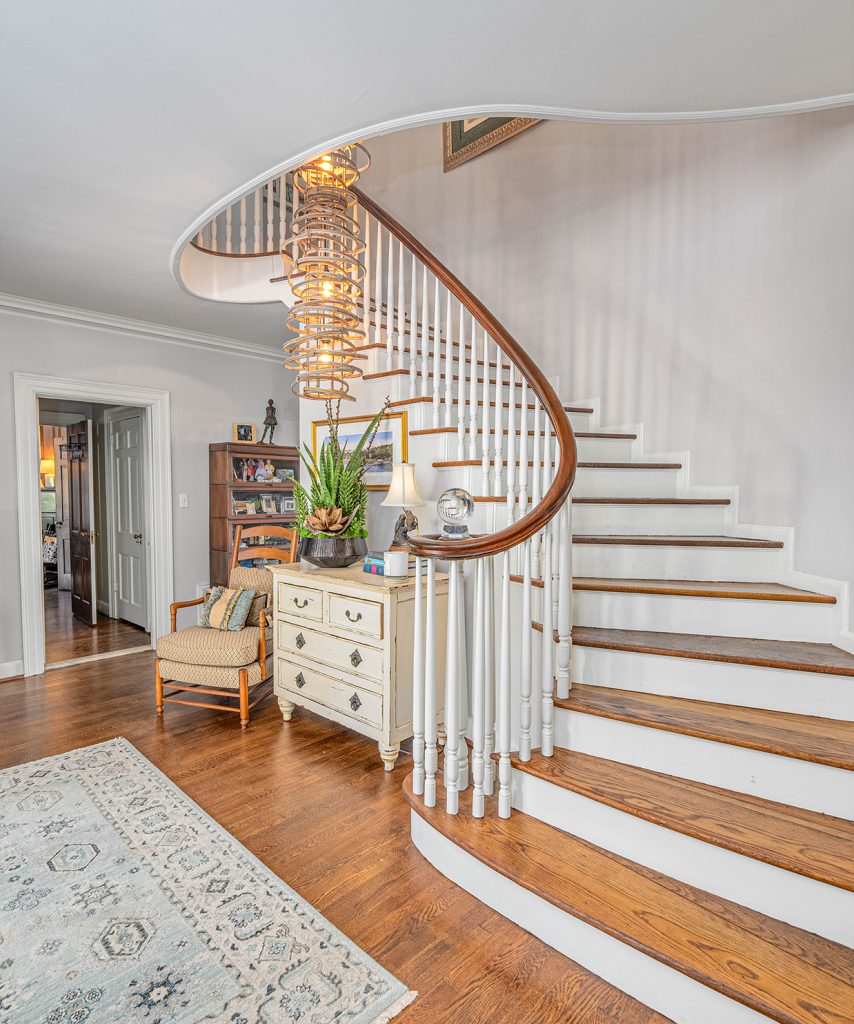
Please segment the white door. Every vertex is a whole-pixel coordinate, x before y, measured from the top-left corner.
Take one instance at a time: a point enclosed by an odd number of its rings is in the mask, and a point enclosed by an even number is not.
[[[146,570],[147,566],[145,529],[144,470],[142,443],[142,413],[134,411],[108,420],[111,495],[112,569],[115,616],[148,629]]]

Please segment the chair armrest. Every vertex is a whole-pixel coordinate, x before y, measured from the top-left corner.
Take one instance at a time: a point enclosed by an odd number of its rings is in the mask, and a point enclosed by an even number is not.
[[[203,596],[192,600],[180,602],[173,602],[170,606],[171,631],[175,632],[177,628],[176,623],[178,610],[203,604],[205,600],[205,596]]]

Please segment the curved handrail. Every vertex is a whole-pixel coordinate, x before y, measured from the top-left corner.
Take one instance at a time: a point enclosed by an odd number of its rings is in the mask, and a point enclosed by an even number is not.
[[[189,244],[198,251],[210,255],[234,259],[247,259],[265,257],[281,256],[282,254],[280,250],[260,252],[254,252],[238,253],[215,250],[202,246],[192,239]]]
[[[524,542],[544,528],[559,511],[568,497],[577,470],[577,447],[572,427],[558,396],[542,372],[507,330],[471,291],[439,260],[394,218],[357,187],[353,187],[360,204],[379,222],[398,238],[450,291],[522,373],[549,416],[555,432],[560,453],[560,460],[554,480],[540,502],[515,523],[493,534],[462,540],[446,540],[410,536],[410,549],[414,555],[456,560],[485,557],[503,552]]]

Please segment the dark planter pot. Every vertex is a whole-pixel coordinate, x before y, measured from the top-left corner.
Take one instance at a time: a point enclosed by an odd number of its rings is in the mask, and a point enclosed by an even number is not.
[[[303,537],[300,542],[299,557],[321,568],[337,568],[349,566],[363,559],[367,552],[367,538],[310,538]]]

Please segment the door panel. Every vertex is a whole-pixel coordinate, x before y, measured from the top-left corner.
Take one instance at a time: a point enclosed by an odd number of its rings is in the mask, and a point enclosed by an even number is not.
[[[109,451],[112,462],[112,486],[114,577],[116,616],[147,629],[146,551],[142,448],[142,416],[138,411],[109,421]]]
[[[68,483],[69,497],[69,541],[71,577],[71,604],[74,617],[93,627],[97,621],[94,562],[95,557],[94,546],[92,542],[94,501],[91,457],[92,453],[92,420],[82,420],[68,427],[68,440],[72,453],[69,459]],[[74,457],[75,448],[79,456]]]
[[[55,481],[57,510],[56,515],[57,557],[57,569],[58,589],[63,590],[71,590],[71,575],[69,541],[70,514],[69,503],[69,458],[61,455],[61,446],[67,442],[68,429],[61,427],[54,443],[54,456],[56,471]]]

